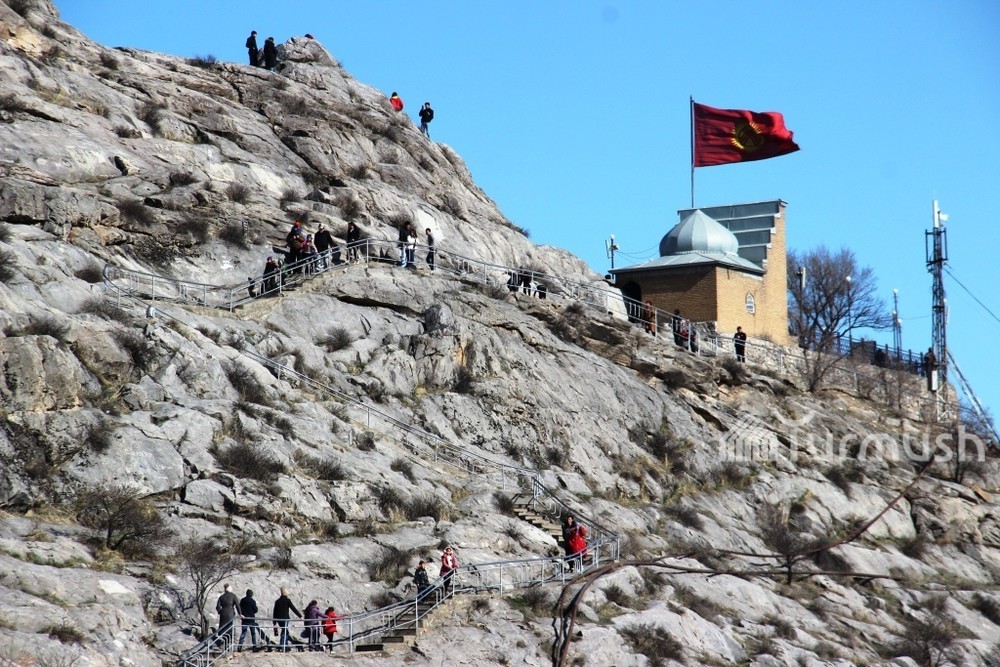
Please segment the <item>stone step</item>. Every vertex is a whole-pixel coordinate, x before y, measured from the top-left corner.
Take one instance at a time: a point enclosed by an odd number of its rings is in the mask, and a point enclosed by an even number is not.
[[[397,634],[403,636],[403,637],[416,636],[418,632],[418,628],[399,628],[395,630],[394,629],[393,634]]]
[[[406,637],[395,633],[401,632],[398,630],[391,634],[382,637],[382,644],[398,644],[405,643]]]
[[[384,645],[381,643],[377,643],[375,644],[371,644],[359,645],[355,647],[355,652],[378,652],[384,650]]]

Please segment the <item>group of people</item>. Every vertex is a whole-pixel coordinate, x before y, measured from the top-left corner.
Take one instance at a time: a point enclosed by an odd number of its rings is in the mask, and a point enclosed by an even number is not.
[[[291,638],[289,628],[292,613],[305,620],[305,628],[302,635],[309,650],[322,650],[321,637],[325,635],[328,644],[332,644],[337,630],[337,622],[342,616],[336,613],[332,605],[322,612],[317,600],[311,600],[301,614],[289,597],[287,588],[280,588],[280,595],[274,603],[272,613],[274,635],[279,638],[277,645],[280,650],[287,651],[292,643],[299,644],[304,643]],[[223,589],[223,594],[218,598],[216,610],[219,615],[219,631],[231,638],[235,635],[235,623],[237,616],[241,623],[241,631],[237,645],[241,651],[248,634],[253,649],[274,645],[268,638],[265,630],[257,624],[258,606],[252,590],[247,589],[245,597],[238,599],[231,589],[231,585],[227,583]]]
[[[671,316],[671,328],[675,344],[695,352],[698,352],[698,332],[689,320],[681,315],[680,309],[676,309]],[[651,300],[646,300],[641,306],[641,318],[645,331],[655,336],[658,330],[656,309]],[[735,356],[738,362],[746,362],[746,353],[747,335],[739,325],[733,337]]]
[[[523,271],[518,272],[509,272],[508,275],[507,285],[510,292],[516,293],[520,290],[523,294],[537,297],[543,299],[547,299],[548,289],[545,284],[538,282],[533,272]]]
[[[459,563],[452,547],[448,546],[443,550],[440,562],[439,578],[446,584],[452,580],[459,567]],[[425,591],[429,589],[431,586],[425,560],[420,560],[413,574],[413,581],[417,589],[417,597],[421,598]]]
[[[434,111],[429,102],[425,102],[419,111],[418,116],[420,120],[419,130],[429,139],[429,124],[434,118]],[[404,102],[397,92],[393,91],[389,99],[390,104],[396,112],[402,112],[404,108]]]
[[[414,223],[400,224],[398,237],[399,265],[404,268],[416,268],[415,256],[417,243],[417,230]],[[425,260],[430,270],[435,270],[436,250],[436,242],[431,228],[425,228],[425,240],[428,251]]]
[[[248,51],[249,64],[252,66],[261,67],[272,70],[277,66],[277,48],[273,37],[269,37],[265,40],[263,51],[259,50],[257,42],[257,32],[252,30],[250,35],[246,41],[246,47]]]

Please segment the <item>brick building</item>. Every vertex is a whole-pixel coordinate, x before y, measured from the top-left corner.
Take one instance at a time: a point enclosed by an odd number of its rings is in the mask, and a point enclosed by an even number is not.
[[[660,257],[638,264],[612,270],[616,284],[625,296],[640,301],[650,300],[658,308],[672,313],[679,308],[683,317],[700,322],[714,322],[717,330],[724,334],[732,334],[740,325],[750,337],[766,337],[778,343],[789,343],[787,308],[787,274],[785,228],[785,201],[776,200],[763,202],[679,210],[680,221],[660,241]]]

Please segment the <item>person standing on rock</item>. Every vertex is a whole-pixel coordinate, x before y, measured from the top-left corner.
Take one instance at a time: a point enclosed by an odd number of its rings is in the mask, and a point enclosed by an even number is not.
[[[241,618],[241,632],[238,643],[241,650],[245,639],[249,631],[251,643],[255,649],[258,645],[258,625],[256,621],[256,616],[258,608],[251,589],[247,589],[245,597],[239,601],[239,610]]]
[[[239,604],[239,600],[231,590],[231,585],[227,582],[223,588],[224,592],[217,600],[216,610],[219,615],[219,634],[227,638],[227,643],[232,641],[234,634],[234,625],[235,619],[238,613]]]
[[[404,101],[399,97],[398,93],[394,91],[391,95],[390,100],[390,104],[395,111],[400,112],[404,109]]]
[[[256,39],[257,31],[252,31],[246,42],[246,47],[248,50],[249,64],[252,66],[259,66],[259,51]]]
[[[269,70],[274,70],[277,64],[277,50],[273,37],[268,37],[265,42],[263,50],[264,62],[264,67]]]
[[[429,102],[425,102],[419,113],[420,123],[419,130],[430,140],[429,131],[429,123],[434,119],[434,112]]]
[[[444,581],[446,585],[451,580],[458,568],[459,564],[455,555],[452,547],[447,546],[441,556],[440,576]]]
[[[276,634],[279,634],[279,643],[281,650],[287,652],[289,641],[289,627],[290,613],[292,612],[301,619],[302,615],[297,609],[288,596],[288,591],[283,586],[280,590],[280,595],[274,604],[272,614],[275,624],[275,628]]]
[[[737,331],[734,335],[734,348],[737,362],[745,362],[746,360],[745,351],[747,336],[743,331],[741,326],[737,326]]]

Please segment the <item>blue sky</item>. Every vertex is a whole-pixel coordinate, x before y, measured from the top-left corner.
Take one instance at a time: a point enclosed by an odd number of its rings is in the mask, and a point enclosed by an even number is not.
[[[251,28],[278,41],[311,32],[358,80],[402,95],[412,116],[424,100],[434,105],[433,139],[453,146],[466,160],[477,182],[513,222],[530,230],[533,241],[565,247],[603,274],[608,268],[603,242],[613,232],[621,248],[616,266],[647,259],[690,201],[689,97],[710,106],[782,112],[801,151],[767,161],[701,168],[696,171],[696,204],[705,206],[780,198],[788,202],[788,243],[792,249],[847,246],[874,271],[890,308],[893,287],[899,289],[904,348],[926,349],[930,342],[930,277],[925,267],[924,230],[930,228],[933,198],[948,215],[949,264],[953,273],[995,316],[1000,316],[995,202],[1000,186],[1000,4],[991,0],[895,0],[835,2],[681,2],[674,0],[338,1],[214,1],[55,0],[63,18],[99,43],[245,62],[244,41]],[[949,345],[980,397],[993,411],[1000,411],[1000,360],[990,341],[1000,335],[1000,322],[948,277]],[[891,344],[891,331],[875,337]]]

